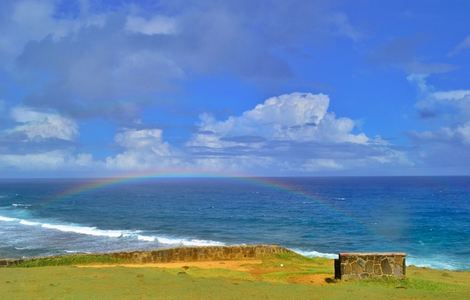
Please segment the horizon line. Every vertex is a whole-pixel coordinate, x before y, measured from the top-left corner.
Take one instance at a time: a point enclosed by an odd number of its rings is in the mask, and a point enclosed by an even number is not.
[[[429,178],[434,177],[470,177],[470,174],[466,175],[460,175],[284,175],[280,176],[276,175],[252,175],[244,176],[236,175],[219,176],[211,175],[207,176],[203,175],[199,176],[143,176],[140,178],[157,179],[184,179],[206,178],[219,179],[242,178],[392,178],[398,178],[425,177]],[[128,176],[101,176],[79,177],[65,177],[0,177],[0,180],[6,180],[29,179],[29,180],[36,179],[46,180],[47,179],[61,179],[65,180],[72,179],[113,179],[128,178]]]

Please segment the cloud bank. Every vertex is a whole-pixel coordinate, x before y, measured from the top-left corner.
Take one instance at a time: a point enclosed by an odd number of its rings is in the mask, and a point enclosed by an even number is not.
[[[117,4],[111,7],[91,1],[79,1],[74,14],[60,13],[59,7],[71,4],[54,0],[39,1],[3,1],[0,8],[0,54],[5,70],[23,78],[33,87],[25,98],[25,105],[36,108],[47,108],[81,119],[85,118],[104,117],[128,126],[147,107],[167,101],[168,93],[181,89],[185,81],[195,75],[209,75],[221,73],[230,73],[252,82],[266,82],[293,77],[291,68],[281,54],[304,45],[308,38],[335,35],[356,41],[362,35],[351,24],[346,15],[330,8],[326,1],[294,2],[287,6],[282,0],[269,3],[262,1],[239,1],[235,4],[209,0],[183,4],[176,1],[161,1],[158,11],[152,13],[139,4]],[[260,21],[253,9],[266,12],[266,16]],[[305,20],[309,20],[310,26],[304,27]],[[280,24],[278,20],[291,20]]]
[[[376,36],[372,29],[364,31],[364,21],[355,10],[334,1],[214,1],[104,1],[20,0],[0,2],[0,79],[5,83],[0,91],[0,176],[5,177],[19,169],[24,174],[52,170],[84,174],[104,175],[165,170],[263,175],[400,174],[417,166],[428,168],[438,164],[458,167],[460,158],[469,162],[470,91],[465,87],[441,89],[431,80],[457,71],[465,74],[460,65],[468,47],[468,32],[452,38],[452,46],[427,52],[425,38],[417,35],[406,36],[387,28],[387,36]],[[400,100],[392,114],[397,122],[406,121],[409,127],[404,129],[400,125],[381,123],[373,97],[380,97],[383,89],[398,97],[413,93],[402,73],[410,74],[407,81],[418,91],[418,101]],[[387,66],[387,81],[376,78],[378,86],[367,86],[372,66]],[[442,51],[448,61],[440,61],[434,54]],[[416,119],[406,120],[410,112],[400,107],[407,105]],[[377,123],[371,125],[367,119],[357,120],[368,116]],[[360,64],[362,58],[370,63]]]
[[[408,132],[417,151],[413,153],[416,157],[414,159],[424,165],[441,169],[444,174],[446,172],[451,173],[461,168],[463,163],[470,160],[470,90],[461,89],[449,90],[439,90],[428,82],[428,75],[424,74],[410,74],[407,79],[419,89],[419,100],[416,104],[417,109],[421,112],[425,112],[424,117],[433,121],[437,121],[437,124],[431,129],[419,131],[415,130]]]
[[[173,146],[164,140],[162,130],[158,128],[137,129],[133,128],[124,128],[115,135],[114,141],[120,152],[100,160],[93,159],[92,155],[84,153],[76,154],[72,151],[49,151],[21,154],[0,154],[0,163],[7,166],[35,170],[43,168],[97,168],[100,172],[176,170],[190,172],[226,172],[236,174],[244,173],[264,175],[272,174],[272,170],[277,170],[275,174],[333,171],[375,165],[408,163],[404,154],[394,148],[379,137],[370,138],[365,133],[357,131],[356,122],[350,118],[340,117],[329,111],[329,97],[324,94],[301,93],[297,92],[270,98],[237,116],[231,116],[224,120],[219,120],[207,113],[201,115],[197,130],[182,147]],[[50,139],[74,140],[78,134],[76,124],[67,118],[56,114],[39,112],[23,107],[14,108],[11,115],[14,122],[22,123],[7,132],[21,132],[29,139],[40,143]]]

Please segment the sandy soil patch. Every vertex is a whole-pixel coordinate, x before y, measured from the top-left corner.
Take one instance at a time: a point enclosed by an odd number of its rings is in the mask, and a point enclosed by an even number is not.
[[[288,282],[291,283],[303,284],[312,285],[326,285],[328,284],[326,280],[327,278],[331,278],[331,274],[310,274],[308,275],[302,275],[288,278]]]
[[[240,271],[248,271],[250,270],[249,266],[252,265],[260,264],[263,262],[260,260],[234,260],[232,261],[208,261],[186,262],[159,263],[132,264],[100,264],[80,265],[76,265],[76,267],[85,268],[105,268],[118,267],[141,268],[181,268],[185,269],[188,268],[195,267],[203,269],[214,269],[218,268],[235,270]]]

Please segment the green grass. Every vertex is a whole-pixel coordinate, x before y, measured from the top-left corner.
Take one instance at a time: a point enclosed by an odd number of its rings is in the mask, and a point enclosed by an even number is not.
[[[470,272],[457,272],[411,267],[407,269],[407,279],[402,280],[390,279],[373,279],[358,281],[324,283],[323,285],[292,284],[292,278],[321,274],[327,277],[333,277],[333,262],[327,259],[310,259],[294,254],[285,254],[263,259],[260,265],[247,265],[248,271],[230,270],[218,268],[210,269],[201,269],[194,267],[169,269],[112,267],[114,268],[78,268],[73,265],[105,263],[126,263],[126,261],[116,261],[108,256],[96,255],[74,255],[24,262],[21,266],[5,268],[0,268],[0,287],[1,299],[238,299],[400,299],[470,299]]]
[[[68,255],[52,257],[48,257],[26,260],[18,264],[19,265],[10,266],[10,268],[19,267],[34,267],[57,266],[75,265],[92,264],[97,264],[101,263],[105,264],[122,263],[128,262],[128,261],[107,255],[103,255],[97,254],[96,255],[90,254],[78,254],[76,255]]]

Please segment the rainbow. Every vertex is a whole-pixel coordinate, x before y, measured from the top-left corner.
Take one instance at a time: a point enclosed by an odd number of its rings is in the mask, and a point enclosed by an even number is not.
[[[172,170],[174,171],[157,172],[135,173],[128,174],[115,177],[103,178],[97,178],[75,186],[45,199],[38,204],[42,206],[46,206],[57,201],[63,201],[76,195],[105,188],[112,186],[145,180],[160,178],[225,178],[252,183],[261,186],[277,190],[296,195],[318,204],[322,207],[327,209],[357,224],[361,225],[370,232],[374,231],[370,227],[349,212],[332,205],[332,202],[319,195],[313,195],[296,187],[292,186],[287,183],[273,177],[255,177],[239,174],[232,175],[204,172],[194,173]]]
[[[199,178],[209,177],[230,178],[240,178],[213,173],[193,173],[181,171],[165,171],[162,172],[131,173],[112,177],[102,178],[96,178],[88,180],[71,188],[54,195],[40,202],[39,205],[44,206],[54,202],[61,201],[66,199],[83,193],[101,189],[111,186],[139,181],[148,179],[163,178],[192,178],[190,177]]]

